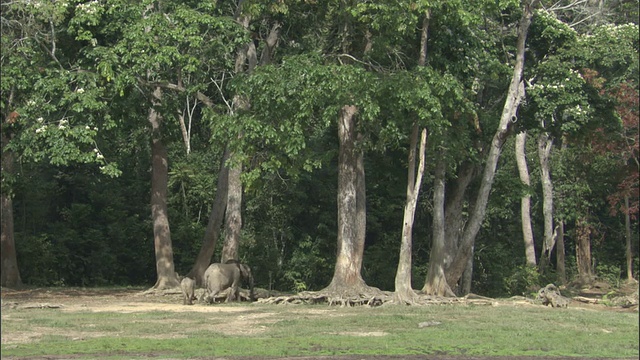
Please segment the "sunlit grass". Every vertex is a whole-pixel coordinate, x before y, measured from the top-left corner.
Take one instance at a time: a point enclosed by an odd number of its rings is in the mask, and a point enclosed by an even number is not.
[[[218,356],[289,356],[355,354],[385,354],[392,355],[413,354],[516,355],[638,358],[638,314],[587,310],[574,308],[556,309],[539,306],[453,306],[354,308],[334,308],[323,306],[282,306],[254,304],[233,312],[177,312],[159,311],[127,313],[107,312],[102,313],[62,311],[58,309],[3,309],[2,335],[36,329],[42,336],[23,342],[2,344],[2,356],[95,355],[128,358],[151,354],[175,358]],[[419,328],[418,323],[436,320],[440,325]]]

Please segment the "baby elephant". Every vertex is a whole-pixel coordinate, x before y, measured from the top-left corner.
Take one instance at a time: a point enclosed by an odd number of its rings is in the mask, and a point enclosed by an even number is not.
[[[183,295],[183,305],[193,305],[193,300],[196,300],[195,291],[195,284],[196,286],[195,280],[187,277],[186,277],[182,279],[181,284],[181,288]]]

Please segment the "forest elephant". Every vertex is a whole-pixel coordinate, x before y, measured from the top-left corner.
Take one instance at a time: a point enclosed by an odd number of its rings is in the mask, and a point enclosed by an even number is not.
[[[248,281],[250,289],[250,300],[254,301],[254,280],[249,266],[234,260],[229,260],[225,264],[217,263],[211,264],[206,270],[204,274],[204,285],[206,289],[206,299],[211,302],[215,300],[215,297],[226,289],[231,288],[226,298],[226,302],[239,300],[239,287],[242,280]]]
[[[193,305],[193,300],[196,300],[195,291],[196,284],[194,279],[186,277],[181,280],[180,286],[182,291],[183,297],[183,305]]]

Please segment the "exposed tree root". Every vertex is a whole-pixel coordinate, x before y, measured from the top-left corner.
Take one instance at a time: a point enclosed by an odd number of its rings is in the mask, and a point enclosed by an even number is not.
[[[262,304],[290,305],[295,304],[308,304],[313,305],[322,304],[345,307],[364,306],[374,307],[378,306],[401,305],[423,306],[428,305],[444,305],[461,304],[490,305],[494,303],[494,299],[472,294],[462,297],[453,297],[426,295],[414,290],[409,296],[399,296],[395,292],[383,291],[374,287],[363,285],[352,289],[332,286],[316,292],[303,292],[296,294],[285,294],[277,292],[271,292],[265,289],[255,288],[256,302]],[[212,299],[208,298],[205,289],[196,289],[199,304],[217,304],[225,302],[229,289],[221,292]],[[170,289],[160,290],[152,288],[138,294],[142,296],[174,296],[181,293],[180,287]],[[240,288],[240,301],[249,302],[249,290]]]
[[[339,293],[328,293],[326,289],[316,292],[304,292],[293,295],[285,295],[259,299],[257,303],[286,305],[293,304],[326,304],[330,306],[343,306],[347,307],[356,306],[365,306],[412,305],[416,306],[433,305],[465,304],[484,305],[491,305],[495,302],[493,299],[471,294],[464,297],[449,297],[425,295],[415,293],[415,296],[409,298],[405,297],[398,297],[392,292],[382,291],[373,287],[373,291],[367,293],[359,292],[352,292],[348,291]]]

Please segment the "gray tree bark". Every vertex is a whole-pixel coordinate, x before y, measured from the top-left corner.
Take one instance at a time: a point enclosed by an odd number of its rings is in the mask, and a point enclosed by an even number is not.
[[[433,236],[432,245],[429,262],[429,268],[424,286],[422,292],[428,295],[441,296],[455,296],[447,281],[445,271],[446,267],[445,230],[445,211],[444,207],[445,201],[445,184],[446,168],[445,159],[439,158],[436,166],[434,184],[433,225]]]
[[[580,217],[576,222],[576,259],[579,281],[583,284],[589,284],[593,279],[593,275],[591,251],[591,228],[585,217]]]
[[[203,239],[203,244],[197,256],[193,266],[186,277],[195,278],[197,286],[203,286],[203,279],[204,273],[209,265],[214,254],[224,217],[227,202],[228,184],[228,168],[226,163],[229,157],[229,150],[225,148],[221,161],[216,190],[216,193],[208,220],[207,225]]]
[[[409,151],[407,188],[400,248],[399,259],[395,280],[395,302],[412,304],[417,296],[412,287],[412,275],[411,271],[412,261],[412,233],[419,192],[424,172],[425,152],[427,137],[427,132],[424,128],[420,135],[420,142],[418,146],[418,124],[414,122]],[[417,173],[416,175],[416,154],[417,150],[419,159]]]
[[[632,242],[631,221],[629,211],[629,195],[625,194],[624,200],[625,204],[625,209],[624,213],[625,217],[626,241],[626,265],[627,279],[631,281],[635,280],[634,279],[633,272],[633,255]]]
[[[550,158],[553,142],[547,133],[542,133],[538,139],[538,153],[541,171],[541,178],[543,198],[544,239],[542,251],[540,257],[539,272],[544,272],[550,261],[551,253],[555,245],[555,239],[553,223],[553,186],[550,171]]]
[[[242,194],[243,190],[241,181],[242,163],[235,163],[228,171],[227,187],[228,185],[225,221],[225,235],[224,244],[221,257],[221,262],[224,263],[229,260],[238,260],[238,252],[240,240],[242,224],[242,216],[241,212],[242,202]]]
[[[339,151],[338,192],[337,198],[338,210],[338,222],[337,257],[333,277],[331,282],[325,291],[335,293],[357,293],[365,290],[366,285],[361,275],[361,268],[364,246],[362,237],[358,236],[357,215],[357,157],[355,145],[356,136],[355,121],[355,116],[357,112],[357,106],[347,105],[340,110],[338,129],[340,147]]]
[[[525,254],[526,264],[533,267],[536,267],[536,258],[533,233],[530,213],[531,197],[529,193],[530,184],[530,178],[526,158],[526,140],[527,134],[526,131],[519,133],[516,137],[515,148],[516,160],[521,182],[527,187],[527,193],[523,194],[521,198],[521,218],[523,238],[525,249]]]
[[[556,245],[556,270],[558,278],[560,283],[564,285],[567,283],[566,271],[565,262],[565,255],[564,232],[564,224],[563,220],[558,222],[558,227]]]
[[[481,184],[474,207],[464,230],[459,248],[453,261],[446,274],[449,285],[453,287],[457,284],[468,262],[474,242],[485,215],[487,205],[502,147],[508,135],[511,122],[515,117],[521,99],[524,95],[524,85],[522,79],[525,56],[525,45],[530,24],[533,16],[533,12],[539,1],[522,0],[521,3],[523,11],[518,27],[518,35],[516,47],[516,59],[512,77],[498,127],[492,140],[481,180]]]

